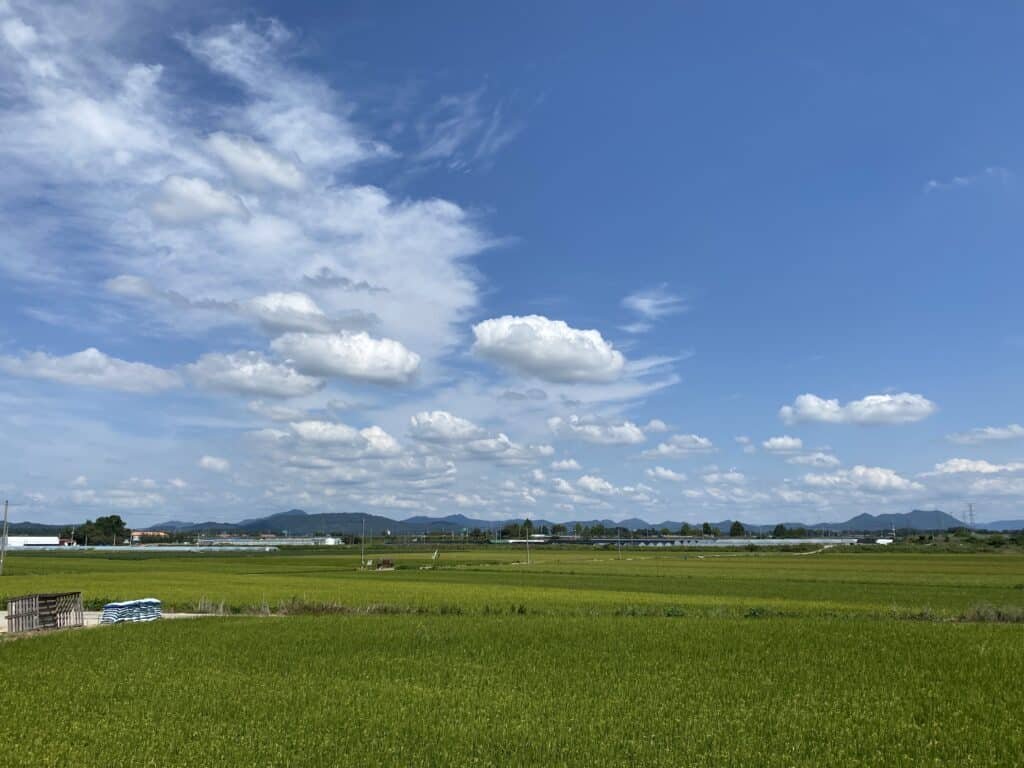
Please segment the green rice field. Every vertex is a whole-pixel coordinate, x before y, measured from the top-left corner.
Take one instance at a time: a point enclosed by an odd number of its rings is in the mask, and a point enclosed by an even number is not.
[[[951,555],[835,550],[809,555],[773,552],[727,553],[540,551],[525,565],[520,550],[445,551],[431,570],[429,553],[395,552],[396,572],[359,572],[357,554],[279,553],[176,555],[14,554],[0,583],[0,595],[81,588],[88,602],[154,595],[180,611],[202,607],[236,615],[70,631],[0,642],[0,688],[5,716],[4,765],[19,766],[327,766],[368,764],[406,766],[974,766],[1019,765],[1023,754],[1024,624],[1012,621],[1024,608],[1024,557],[1017,553]]]

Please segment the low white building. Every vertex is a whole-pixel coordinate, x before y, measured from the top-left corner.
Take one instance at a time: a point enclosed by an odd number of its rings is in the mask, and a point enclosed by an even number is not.
[[[247,546],[259,547],[270,546],[334,546],[343,544],[343,540],[333,537],[286,537],[268,536],[256,538],[252,537],[240,537],[219,536],[215,537],[201,537],[197,539],[196,546],[232,546],[236,547]]]
[[[43,547],[55,547],[60,545],[60,540],[58,536],[14,536],[12,535],[7,537],[7,548],[12,549],[20,548]]]

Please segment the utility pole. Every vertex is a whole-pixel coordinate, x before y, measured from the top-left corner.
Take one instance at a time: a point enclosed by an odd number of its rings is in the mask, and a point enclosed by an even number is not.
[[[0,576],[2,576],[3,572],[4,561],[8,544],[8,500],[4,500],[4,513],[2,535],[2,539],[0,539]]]
[[[362,520],[362,534],[360,540],[360,571],[364,568],[365,563],[365,559],[364,555],[365,551],[365,516]]]
[[[976,527],[975,517],[974,510],[974,504],[969,502],[967,505],[968,509],[968,528],[972,530]]]

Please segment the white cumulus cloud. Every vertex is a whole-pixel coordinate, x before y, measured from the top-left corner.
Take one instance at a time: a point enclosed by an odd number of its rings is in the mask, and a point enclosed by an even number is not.
[[[554,417],[548,418],[548,426],[553,433],[564,438],[573,438],[596,444],[635,444],[643,442],[645,438],[643,430],[635,424],[629,421],[618,423],[610,423],[571,414],[568,418]]]
[[[617,491],[614,485],[601,477],[589,475],[584,475],[578,479],[576,485],[582,491],[596,495],[605,496],[614,495]]]
[[[471,421],[454,415],[446,411],[437,410],[428,412],[420,412],[410,418],[410,433],[414,438],[428,442],[449,443],[460,443],[480,438],[484,435],[484,431]]]
[[[419,368],[420,357],[396,340],[374,338],[363,332],[357,333],[343,332],[328,334],[292,332],[275,339],[271,345],[274,350],[290,359],[298,370],[309,375],[330,377],[337,376],[376,383],[404,383],[409,381]]]
[[[482,508],[492,506],[494,502],[477,494],[464,494],[460,493],[454,495],[451,500],[460,508]]]
[[[556,471],[568,471],[581,469],[581,466],[575,459],[569,458],[570,459],[558,460],[551,462],[551,468]]]
[[[921,394],[903,393],[870,395],[862,399],[842,404],[836,399],[825,399],[812,394],[800,394],[791,405],[783,406],[778,414],[785,423],[810,422],[870,424],[901,424],[920,421],[936,411],[936,405]]]
[[[196,362],[186,366],[186,370],[191,379],[200,387],[251,395],[261,395],[273,397],[296,397],[310,394],[323,387],[323,381],[319,378],[303,375],[286,365],[270,362],[256,351],[245,351],[228,354],[210,353],[201,356]]]
[[[823,474],[808,473],[804,477],[804,483],[809,486],[827,489],[846,489],[881,493],[893,491],[897,492],[919,490],[923,488],[921,484],[903,477],[892,470],[887,468],[858,465],[849,469]]]
[[[710,452],[714,450],[713,442],[708,438],[694,434],[681,434],[673,436],[649,450],[643,452],[644,456],[652,458],[666,457],[670,458]]]
[[[804,447],[801,438],[792,437],[787,435],[783,435],[769,438],[762,443],[762,447],[767,451],[774,453],[790,453],[798,451]]]
[[[362,429],[358,432],[365,443],[363,455],[377,457],[396,456],[401,453],[401,447],[396,439],[379,426],[374,425]]]
[[[358,443],[362,440],[358,429],[342,423],[312,420],[291,423],[290,425],[294,432],[303,440],[316,443],[337,443],[349,445]]]
[[[330,324],[328,318],[311,297],[301,292],[272,292],[267,294],[250,299],[246,304],[247,311],[272,333],[292,331],[328,331]]]
[[[230,468],[230,462],[224,458],[208,455],[203,455],[197,465],[203,469],[219,473],[226,473]]]
[[[734,469],[726,471],[715,470],[704,474],[703,478],[705,482],[711,485],[727,484],[738,485],[746,484],[746,476],[741,472]]]
[[[401,451],[401,447],[397,440],[383,429],[376,425],[360,429],[341,423],[316,420],[307,420],[291,423],[290,427],[299,438],[306,442],[326,446],[337,446],[355,451],[354,456],[359,458],[397,456]]]
[[[473,327],[475,338],[474,350],[480,355],[505,365],[523,374],[554,382],[595,382],[608,381],[619,376],[625,365],[625,357],[606,341],[597,330],[580,330],[571,327],[564,322],[537,315],[521,316],[506,316],[486,320]]]
[[[534,460],[539,453],[535,448],[522,445],[513,441],[504,433],[499,433],[495,436],[476,439],[465,443],[464,448],[470,456],[482,459],[488,459],[503,464],[520,464]]]
[[[1004,464],[995,464],[985,460],[975,460],[963,458],[953,458],[946,461],[936,464],[933,472],[924,474],[929,475],[964,474],[992,474],[1024,471],[1024,462],[1012,462]]]
[[[649,477],[656,479],[664,480],[674,482],[682,482],[686,480],[686,475],[661,466],[656,466],[653,468],[648,468],[645,473]]]

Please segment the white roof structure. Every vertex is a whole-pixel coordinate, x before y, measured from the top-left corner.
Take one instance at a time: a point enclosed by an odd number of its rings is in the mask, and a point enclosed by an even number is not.
[[[42,547],[59,546],[60,541],[58,536],[8,536],[7,541],[7,547],[10,549],[30,547]]]

